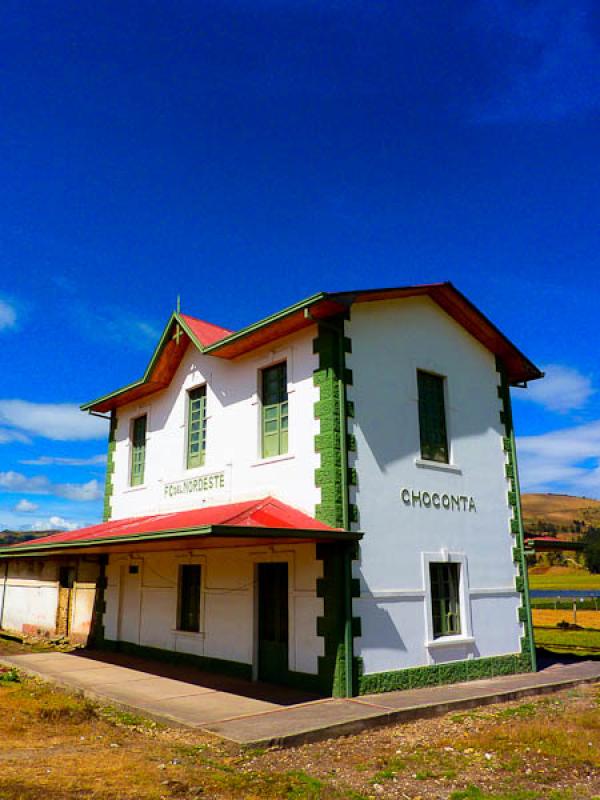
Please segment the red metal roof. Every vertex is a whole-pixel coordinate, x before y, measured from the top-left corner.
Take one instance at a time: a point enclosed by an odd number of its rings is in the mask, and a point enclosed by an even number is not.
[[[198,341],[204,346],[210,345],[224,338],[233,332],[229,330],[196,318],[186,314],[180,313],[179,315],[183,321],[187,324]]]
[[[290,506],[272,497],[262,499],[153,515],[115,520],[77,530],[61,532],[30,541],[20,542],[7,548],[11,550],[18,548],[35,548],[52,544],[65,545],[81,542],[100,542],[107,539],[113,541],[121,537],[155,535],[159,538],[175,531],[199,529],[209,527],[225,527],[279,529],[332,532],[337,530]]]

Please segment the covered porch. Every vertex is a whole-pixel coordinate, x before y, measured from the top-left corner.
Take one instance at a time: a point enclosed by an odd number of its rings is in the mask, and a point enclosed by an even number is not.
[[[67,558],[76,564],[96,564],[97,573],[93,606],[89,621],[88,647],[183,665],[233,678],[282,684],[316,694],[328,695],[352,693],[355,672],[351,643],[351,563],[361,533],[336,530],[272,498],[111,522],[78,531],[62,533],[0,551],[10,574],[12,563],[34,560],[43,567]],[[10,605],[9,579],[5,578],[2,599]]]

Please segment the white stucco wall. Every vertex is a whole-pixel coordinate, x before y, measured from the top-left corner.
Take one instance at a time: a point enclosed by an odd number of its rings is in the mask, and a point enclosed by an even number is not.
[[[349,426],[358,443],[350,464],[358,469],[358,488],[351,492],[361,514],[357,527],[365,533],[355,574],[361,581],[361,598],[354,601],[354,613],[362,617],[362,637],[356,641],[357,654],[363,657],[366,674],[444,661],[519,652],[522,629],[517,612],[520,600],[514,589],[515,566],[512,560],[513,537],[510,533],[510,510],[499,412],[501,407],[494,356],[429,299],[414,299],[358,304],[352,307],[351,320],[346,323],[346,334],[352,338],[352,353],[347,356],[354,383],[348,389],[349,399],[354,400],[356,416]],[[447,376],[447,415],[452,467],[418,464],[420,452],[416,374],[418,368]],[[431,645],[427,558],[440,561],[447,557],[463,562],[462,641]],[[407,506],[401,498],[401,489],[474,497],[476,512]]]
[[[129,642],[145,646],[256,665],[256,607],[255,569],[258,562],[287,561],[289,573],[289,670],[317,674],[317,657],[323,654],[323,640],[316,635],[316,618],[323,614],[323,600],[316,597],[316,581],[322,574],[322,562],[315,559],[315,544],[304,545],[200,550],[187,553],[147,553],[139,557],[111,556],[107,569],[108,584],[106,592],[105,634],[108,640]],[[201,633],[177,632],[177,585],[179,564],[198,563],[202,564]],[[138,565],[138,574],[129,574],[130,565]]]
[[[112,502],[112,519],[192,508],[272,495],[312,515],[320,494],[314,483],[314,470],[318,465],[318,457],[314,451],[314,437],[318,430],[318,422],[314,418],[313,407],[319,392],[313,385],[313,373],[319,358],[311,351],[315,330],[311,328],[232,362],[201,354],[190,344],[169,387],[140,403],[131,404],[118,410]],[[289,404],[289,454],[273,459],[261,459],[259,381],[261,368],[287,360]],[[186,433],[187,391],[205,383],[207,388],[207,444],[205,465],[194,469],[186,469]],[[145,475],[145,484],[140,487],[129,487],[131,420],[145,412],[148,416]],[[223,471],[225,488],[199,493],[165,496],[164,484]]]
[[[0,606],[3,610],[1,624],[4,629],[16,631],[54,633],[56,625],[58,595],[57,566],[54,562],[34,559],[17,559],[8,561],[8,573],[5,583],[4,578],[4,564],[2,564],[0,583],[5,585],[3,603],[0,598]]]

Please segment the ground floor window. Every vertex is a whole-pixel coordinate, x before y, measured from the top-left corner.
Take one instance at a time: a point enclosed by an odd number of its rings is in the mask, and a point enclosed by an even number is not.
[[[434,638],[451,635],[461,634],[460,607],[459,593],[460,587],[460,563],[443,563],[429,562],[430,576],[433,629]]]
[[[201,565],[197,564],[185,564],[180,566],[179,579],[178,629],[182,631],[193,632],[200,632],[200,624],[201,574]]]

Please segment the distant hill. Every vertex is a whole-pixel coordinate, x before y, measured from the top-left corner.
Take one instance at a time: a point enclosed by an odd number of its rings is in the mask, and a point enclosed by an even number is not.
[[[0,531],[0,546],[4,546],[33,539],[39,538],[56,533],[56,529],[49,529],[51,530],[37,531],[22,531],[6,530]]]
[[[576,496],[555,494],[522,494],[522,506],[525,531],[532,532],[569,533],[583,533],[590,527],[600,527],[600,501],[588,498]]]

